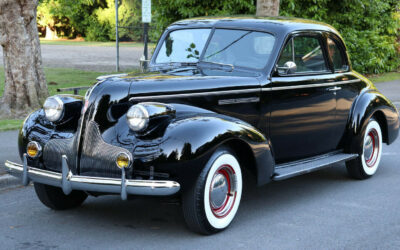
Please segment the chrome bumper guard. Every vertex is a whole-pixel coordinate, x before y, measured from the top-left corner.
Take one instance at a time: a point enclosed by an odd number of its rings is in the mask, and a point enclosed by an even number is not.
[[[83,176],[73,175],[67,164],[67,158],[64,154],[62,157],[62,173],[55,172],[27,166],[27,157],[25,153],[24,158],[24,164],[22,165],[8,161],[4,162],[7,172],[14,176],[22,178],[22,184],[26,186],[32,181],[62,188],[64,194],[68,195],[74,190],[111,193],[120,194],[123,200],[127,199],[128,194],[135,195],[166,196],[177,193],[180,189],[180,184],[174,181],[152,180],[138,180],[126,179],[125,174],[125,170],[123,167],[122,170],[121,179],[115,178],[110,178]]]

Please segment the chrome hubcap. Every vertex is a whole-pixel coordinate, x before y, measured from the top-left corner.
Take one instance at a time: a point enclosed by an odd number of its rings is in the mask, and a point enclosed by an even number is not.
[[[213,207],[217,208],[222,206],[227,198],[228,188],[227,180],[223,174],[218,174],[216,175],[215,175],[212,181],[211,192],[211,201],[212,207]]]
[[[366,163],[368,167],[373,167],[375,164],[379,154],[379,136],[376,130],[372,128],[365,137],[364,141],[364,145],[363,152],[365,163]]]
[[[235,202],[236,196],[236,177],[235,173],[233,169],[230,165],[223,165],[216,171],[211,182],[211,184],[209,192],[210,192],[209,196],[211,209],[214,215],[219,218],[224,217],[229,214]]]

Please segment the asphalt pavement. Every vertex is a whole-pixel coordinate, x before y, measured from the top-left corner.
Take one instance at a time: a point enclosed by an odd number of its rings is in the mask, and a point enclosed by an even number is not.
[[[400,138],[390,146],[384,145],[380,168],[373,178],[362,181],[354,180],[347,177],[344,164],[339,164],[323,170],[284,181],[271,183],[260,188],[249,183],[245,187],[241,204],[236,218],[230,227],[222,233],[210,236],[200,236],[187,230],[184,223],[180,205],[162,200],[138,198],[130,201],[121,201],[118,196],[89,197],[82,207],[66,211],[53,211],[43,206],[37,198],[32,187],[4,189],[0,192],[0,249],[7,249],[70,249],[85,248],[108,249],[289,249],[400,249]],[[4,157],[18,157],[15,153],[16,132],[0,133],[0,161],[4,162]],[[396,103],[400,104],[400,81],[377,84],[378,88]]]

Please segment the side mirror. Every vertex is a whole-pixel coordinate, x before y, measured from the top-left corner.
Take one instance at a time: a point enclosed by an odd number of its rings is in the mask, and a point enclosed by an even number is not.
[[[277,68],[279,73],[288,74],[292,74],[296,73],[297,69],[297,67],[296,63],[292,61],[290,61],[286,62],[283,66],[284,67],[280,67],[278,66]]]

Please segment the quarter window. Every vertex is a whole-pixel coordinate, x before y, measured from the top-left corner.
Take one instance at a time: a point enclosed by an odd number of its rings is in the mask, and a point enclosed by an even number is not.
[[[346,71],[348,68],[346,61],[343,55],[344,55],[337,44],[335,40],[328,38],[327,41],[328,48],[328,52],[329,56],[332,61],[335,71]]]
[[[297,65],[297,69],[294,73],[292,70],[291,74],[302,73],[308,73],[329,71],[323,52],[321,44],[321,40],[317,37],[313,36],[296,36],[289,41],[284,49],[278,62],[278,70],[280,74],[285,74],[285,68],[288,62],[293,62]]]

